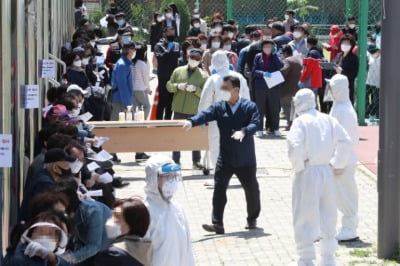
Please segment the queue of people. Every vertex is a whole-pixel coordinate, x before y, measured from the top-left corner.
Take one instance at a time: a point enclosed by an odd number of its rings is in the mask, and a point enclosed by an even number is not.
[[[212,14],[210,28],[201,17],[198,10],[194,12],[188,33],[181,32],[180,15],[176,4],[171,4],[162,12],[155,12],[150,31],[153,72],[158,78],[158,100],[156,118],[183,120],[182,124],[185,129],[208,124],[211,161],[215,171],[211,223],[202,225],[205,231],[224,235],[223,213],[227,200],[226,191],[233,173],[237,176],[245,191],[247,206],[246,230],[255,230],[261,209],[260,192],[256,175],[257,169],[254,135],[262,139],[266,133],[280,138],[280,113],[282,108],[287,122],[289,155],[295,174],[293,185],[293,223],[299,260],[297,265],[312,265],[315,258],[314,241],[321,238],[321,265],[335,265],[335,252],[337,241],[352,241],[358,238],[358,195],[355,174],[356,156],[354,150],[358,142],[357,118],[353,108],[358,64],[355,19],[351,17],[344,29],[332,25],[329,44],[321,46],[307,24],[301,24],[296,20],[294,11],[285,11],[285,21],[269,20],[265,26],[247,25],[243,35],[239,34],[238,24],[233,20],[226,22],[220,13]],[[18,223],[14,228],[4,265],[195,265],[189,227],[183,209],[172,200],[181,180],[180,151],[173,151],[172,159],[159,155],[150,157],[143,152],[136,153],[135,160],[146,161],[146,198],[115,199],[114,190],[129,184],[114,174],[113,165],[120,159],[101,148],[107,136],[95,136],[86,121],[121,120],[121,114],[132,117],[135,112],[143,110],[146,120],[150,115],[151,75],[146,43],[133,42],[134,29],[113,0],[107,14],[107,31],[113,36],[105,56],[99,49],[101,33],[90,24],[81,1],[76,1],[76,30],[70,47],[64,47],[62,57],[68,67],[60,86],[50,88],[46,95],[49,105],[43,111],[43,127],[37,137],[36,157],[29,170]],[[370,37],[370,69],[380,68],[376,37]],[[202,169],[200,151],[192,151],[193,169]],[[326,63],[323,48],[331,52],[332,67],[327,72],[322,63]],[[267,80],[278,72],[284,81],[269,87]],[[336,213],[338,208],[343,215],[340,233],[336,236]],[[332,94],[332,107],[326,105],[326,91]],[[371,90],[378,89],[371,73],[370,82]],[[188,36],[181,45],[176,38],[183,35]]]

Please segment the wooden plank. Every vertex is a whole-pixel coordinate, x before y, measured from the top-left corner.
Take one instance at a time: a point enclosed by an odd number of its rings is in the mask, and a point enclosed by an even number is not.
[[[146,120],[144,121],[92,121],[87,123],[87,124],[95,126],[97,128],[114,128],[133,127],[169,127],[173,126],[174,127],[178,127],[182,126],[182,122],[186,120]]]
[[[192,129],[188,131],[184,130],[181,126],[177,127],[168,126],[170,127],[102,127],[104,128],[97,127],[92,131],[98,136],[106,136],[111,139],[103,144],[104,149],[111,153],[120,152],[138,152],[177,151],[208,150],[208,131],[207,127],[202,128],[198,127]]]

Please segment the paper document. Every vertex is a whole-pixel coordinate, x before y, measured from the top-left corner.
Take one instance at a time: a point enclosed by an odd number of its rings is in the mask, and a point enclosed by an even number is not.
[[[101,190],[89,190],[85,195],[92,197],[102,197],[103,195],[103,191]]]
[[[79,119],[84,122],[86,123],[86,122],[90,120],[93,116],[90,112],[87,112],[79,116]]]
[[[271,73],[271,77],[265,77],[264,75],[264,78],[269,89],[270,89],[284,82],[285,80],[280,71],[276,71]]]
[[[91,172],[101,167],[95,162],[91,162],[93,163],[88,164],[87,167],[90,172]]]
[[[96,145],[95,143],[94,147],[99,148],[104,144],[104,142],[108,141],[111,139],[107,137],[97,137],[96,140]]]
[[[95,161],[99,161],[101,162],[106,161],[112,159],[112,155],[110,155],[107,151],[103,150],[102,151],[89,158],[90,159],[94,160]]]
[[[107,172],[99,176],[99,182],[106,183],[110,183],[114,180],[113,179],[112,175]]]

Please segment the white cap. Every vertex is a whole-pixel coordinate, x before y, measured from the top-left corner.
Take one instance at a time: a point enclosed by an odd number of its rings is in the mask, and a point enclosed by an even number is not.
[[[89,92],[85,90],[84,90],[79,86],[75,84],[70,85],[67,89],[67,93],[71,91],[78,91],[82,93],[83,95],[87,95]]]

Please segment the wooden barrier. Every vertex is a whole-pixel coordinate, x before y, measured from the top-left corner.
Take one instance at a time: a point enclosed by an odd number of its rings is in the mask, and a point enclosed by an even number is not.
[[[182,128],[182,120],[154,120],[150,121],[126,121],[122,122],[116,121],[105,121],[87,122],[95,127],[92,132],[98,136],[110,137],[109,141],[105,142],[103,146],[105,150],[112,153],[123,152],[130,152],[145,151],[145,152],[178,151],[208,150],[208,132],[207,127],[195,127],[188,131]]]

